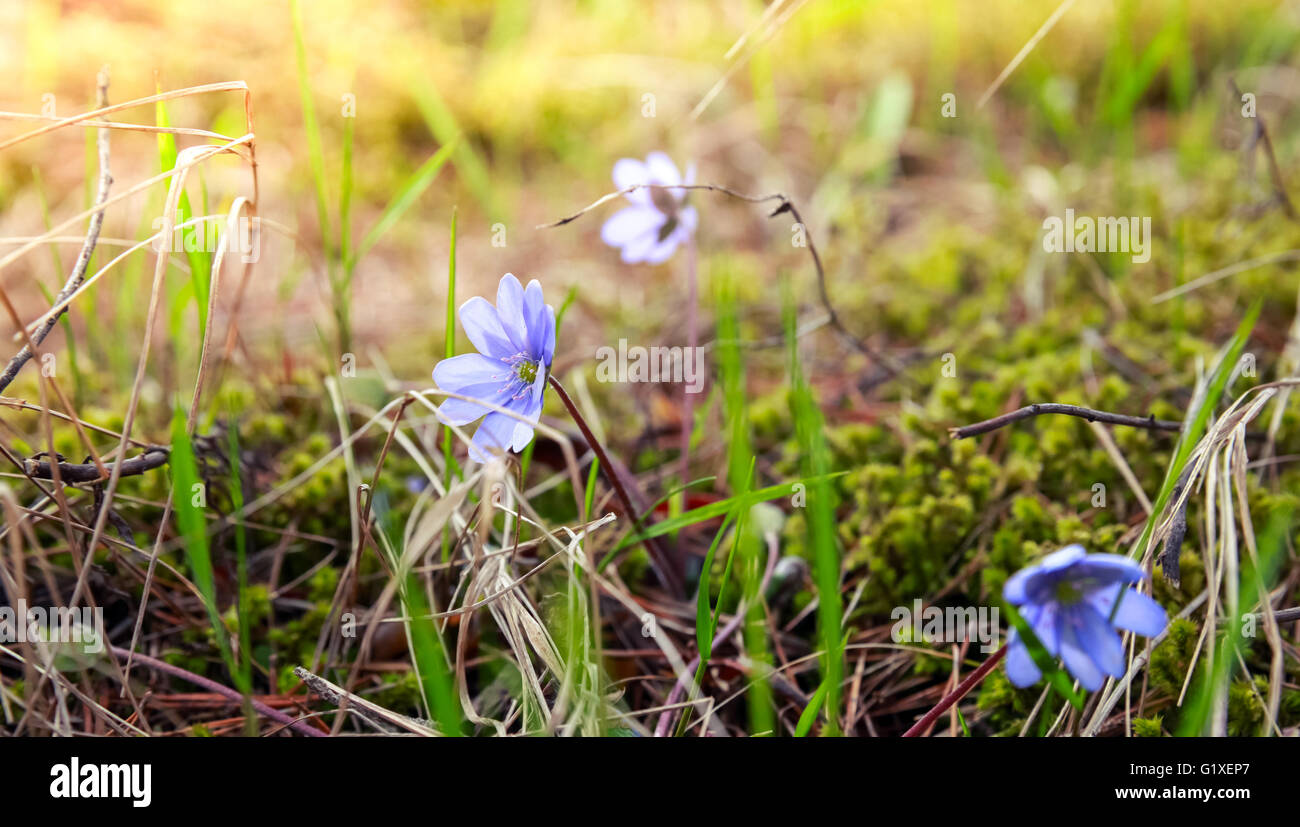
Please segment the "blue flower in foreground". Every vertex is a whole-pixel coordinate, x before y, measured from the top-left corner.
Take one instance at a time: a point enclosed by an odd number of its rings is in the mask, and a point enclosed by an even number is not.
[[[696,209],[685,205],[688,190],[649,188],[635,190],[624,195],[632,205],[617,212],[606,221],[601,230],[602,240],[607,244],[621,249],[621,259],[628,263],[662,263],[672,256],[678,245],[688,240],[697,226]],[[644,163],[634,159],[620,159],[613,168],[613,180],[618,189],[647,184],[669,187],[694,184],[694,166],[689,166],[684,179],[670,158],[662,152],[651,152]]]
[[[1126,666],[1124,649],[1117,628],[1148,636],[1160,634],[1168,623],[1165,610],[1151,597],[1124,586],[1146,579],[1143,569],[1127,557],[1113,554],[1087,554],[1080,545],[1071,545],[1012,575],[1004,586],[1003,595],[1018,611],[1049,653],[1062,658],[1068,671],[1090,692],[1100,688],[1105,676],[1122,677]],[[1012,683],[1021,688],[1036,683],[1042,675],[1014,629],[1008,635],[1007,674]]]
[[[460,427],[483,417],[470,446],[470,459],[485,462],[492,451],[523,450],[531,440],[542,408],[543,393],[555,351],[556,325],[554,308],[544,303],[541,284],[532,279],[525,290],[517,278],[508,272],[500,281],[495,307],[482,297],[473,297],[459,308],[460,322],[478,353],[460,355],[441,361],[432,372],[439,389],[506,408],[528,421],[522,421],[470,401],[448,398],[438,409],[442,420]]]

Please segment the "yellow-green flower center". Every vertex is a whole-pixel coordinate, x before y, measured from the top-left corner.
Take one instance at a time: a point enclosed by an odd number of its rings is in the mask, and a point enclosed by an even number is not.
[[[532,385],[536,381],[538,369],[538,363],[526,359],[519,362],[515,367],[516,375],[528,385]]]
[[[1056,593],[1057,601],[1064,604],[1075,603],[1079,601],[1083,596],[1082,592],[1075,584],[1065,580],[1062,580],[1056,584]]]

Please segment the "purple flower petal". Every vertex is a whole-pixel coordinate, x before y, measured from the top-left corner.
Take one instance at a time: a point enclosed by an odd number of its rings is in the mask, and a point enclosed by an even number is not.
[[[662,242],[656,242],[644,255],[642,260],[646,263],[653,264],[659,264],[670,259],[679,245],[678,233],[675,232]]]
[[[1130,588],[1125,588],[1124,584],[1117,583],[1090,596],[1089,601],[1097,611],[1108,618],[1114,610],[1114,616],[1110,621],[1114,626],[1146,636],[1151,637],[1161,634],[1166,628],[1168,621],[1167,613],[1159,603],[1149,596]],[[1116,599],[1120,600],[1118,610],[1114,608]]]
[[[515,419],[511,445],[512,449],[517,452],[523,451],[534,436],[534,427],[539,419],[542,407],[542,395],[545,385],[545,377],[540,374],[530,390],[527,400],[528,405],[519,412],[529,419],[526,423]]]
[[[1038,577],[1038,571],[1036,567],[1027,567],[1016,572],[1010,576],[1004,584],[1003,595],[1004,600],[1011,605],[1018,606],[1024,604],[1029,600],[1027,586],[1031,578]]]
[[[478,353],[458,355],[442,361],[434,368],[432,376],[440,389],[459,394],[469,387],[493,383],[497,387],[501,386],[503,376],[508,373],[508,368],[500,362]]]
[[[471,458],[479,462],[486,462],[493,454],[506,452],[511,445],[516,420],[502,413],[490,412],[479,426],[471,442],[470,451]]]
[[[1059,612],[1056,604],[1028,605],[1022,612],[1022,616],[1028,624],[1046,651],[1056,657],[1059,653],[1060,645]]]
[[[663,214],[653,207],[648,205],[627,207],[620,210],[613,215],[602,225],[601,236],[603,242],[612,247],[622,247],[637,238],[650,233],[655,233],[664,220]]]
[[[516,350],[512,348],[510,338],[502,326],[498,312],[486,299],[476,296],[465,302],[461,307],[458,314],[463,328],[474,347],[482,354],[496,358],[502,358],[513,354]]]
[[[649,182],[649,175],[643,162],[635,159],[624,158],[616,162],[613,169],[613,178],[616,188],[621,190]],[[649,207],[651,203],[649,190],[640,189],[624,194],[631,203]]]
[[[1094,586],[1098,586],[1122,583],[1139,582],[1146,579],[1146,575],[1141,566],[1126,556],[1114,554],[1099,554],[1090,555],[1076,563],[1071,569],[1070,577],[1081,581],[1085,578],[1092,581]]]
[[[545,348],[546,322],[546,307],[541,286],[537,279],[532,279],[524,290],[523,313],[527,337],[527,353],[532,358],[539,358]]]
[[[504,330],[514,349],[509,356],[527,351],[527,341],[525,319],[523,308],[524,297],[522,285],[513,274],[506,273],[501,280],[498,289],[496,310]]]
[[[694,207],[687,206],[683,208],[678,212],[679,226],[677,232],[683,235],[683,240],[693,234],[698,225],[698,214]]]
[[[1039,563],[1037,568],[1046,573],[1060,571],[1068,568],[1088,556],[1086,551],[1081,545],[1073,544],[1045,556]]]
[[[1086,647],[1080,640],[1076,630],[1071,624],[1062,624],[1061,655],[1069,672],[1089,691],[1095,691],[1102,686],[1103,675]]]
[[[542,336],[543,347],[539,355],[542,363],[548,370],[553,361],[556,344],[556,317],[554,308],[550,305],[546,305],[544,317],[544,332]]]
[[[540,414],[543,404],[543,399],[547,378],[540,370],[538,375],[531,388],[526,409],[533,421],[536,422],[538,417],[533,414]]]
[[[438,407],[439,418],[450,425],[462,426],[470,423],[489,413],[490,409],[479,404],[460,399],[448,398]],[[496,404],[501,404],[494,398],[500,390],[496,383],[466,388],[462,391],[456,391],[467,396]]]
[[[631,240],[622,247],[621,257],[624,262],[631,263],[640,263],[645,261],[650,253],[659,243],[657,239],[657,231],[653,229]]]
[[[1038,682],[1042,674],[1030,656],[1027,648],[1013,629],[1007,637],[1006,675],[1013,685],[1023,688]]]
[[[682,184],[682,179],[679,171],[671,159],[664,152],[654,151],[647,156],[645,167],[649,178],[653,183],[668,186]],[[676,195],[680,195],[680,191],[671,191]]]
[[[1071,626],[1077,634],[1077,638],[1094,663],[1104,672],[1114,677],[1119,677],[1124,674],[1125,660],[1123,645],[1120,637],[1103,616],[1086,603],[1074,607],[1069,613]]]

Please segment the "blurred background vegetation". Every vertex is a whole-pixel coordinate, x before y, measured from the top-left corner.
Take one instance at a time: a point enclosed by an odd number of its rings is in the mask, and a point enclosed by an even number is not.
[[[1021,256],[1040,223],[1024,219],[1051,179],[1067,198],[1106,199],[1119,215],[1147,189],[1175,185],[1124,166],[1131,157],[1153,153],[1170,158],[1171,172],[1200,173],[1233,160],[1221,153],[1226,73],[1251,70],[1267,115],[1289,114],[1296,10],[1275,2],[1077,2],[982,110],[974,105],[996,76],[1057,6],[1055,2],[807,2],[766,39],[761,2],[356,3],[314,0],[303,4],[306,67],[320,124],[333,234],[337,229],[344,130],[354,129],[352,233],[368,227],[407,177],[440,146],[463,134],[452,165],[358,267],[354,322],[364,342],[440,340],[429,314],[442,305],[450,207],[460,206],[463,285],[477,293],[510,270],[543,277],[552,294],[582,285],[581,304],[593,310],[639,305],[645,290],[668,287],[660,271],[623,267],[597,246],[598,217],[559,233],[532,230],[609,190],[612,161],[658,148],[699,165],[701,179],[755,192],[784,191],[800,204],[815,235],[824,237],[838,289],[885,294],[889,259],[926,255],[933,235],[968,228],[1000,240],[1013,233]],[[7,109],[37,113],[52,94],[62,116],[93,103],[95,72],[108,63],[114,101],[210,82],[241,79],[252,89],[263,214],[296,228],[307,250],[321,250],[289,4],[230,1],[221,4],[69,1],[5,4],[0,61]],[[93,178],[72,158],[94,160],[80,133],[65,130],[0,155],[0,202],[5,235],[31,234],[42,220],[32,169],[43,172],[44,195],[56,217],[86,203]],[[260,307],[284,324],[249,325],[246,333],[295,350],[318,341],[310,328],[328,294],[280,239],[265,239],[274,265],[259,272]],[[761,222],[726,203],[708,202],[702,227],[704,253],[762,253]],[[172,123],[243,135],[243,100],[226,92],[171,103]],[[153,136],[115,133],[114,166],[120,182],[154,171]],[[202,171],[214,212],[249,190],[245,169],[228,157]],[[144,198],[109,216],[109,233],[130,238],[149,211]],[[20,286],[39,272],[52,284],[44,258],[31,256],[5,276]],[[727,61],[727,50],[755,26],[748,61]],[[413,370],[429,357],[407,346],[388,355]],[[698,118],[689,115],[726,71],[730,80]],[[506,224],[507,247],[491,247],[491,224]],[[941,117],[943,94],[955,94],[957,118]],[[344,95],[355,95],[355,122],[343,118]],[[645,95],[654,95],[655,118],[643,117]],[[147,106],[130,114],[136,122],[152,120]]]

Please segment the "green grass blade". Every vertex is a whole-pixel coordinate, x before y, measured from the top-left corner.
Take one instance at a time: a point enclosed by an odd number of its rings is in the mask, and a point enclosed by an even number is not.
[[[828,691],[828,684],[824,681],[814,693],[809,702],[799,717],[794,734],[798,738],[805,737],[810,731],[827,699]]]
[[[350,230],[352,198],[354,186],[353,159],[355,117],[344,117],[344,124],[340,181],[339,220],[339,258],[346,262],[350,257],[351,234]]]
[[[185,414],[178,405],[173,415],[171,453],[169,464],[172,477],[174,506],[187,561],[213,628],[216,641],[227,667],[241,692],[248,693],[251,688],[245,681],[243,673],[235,665],[226,629],[217,606],[207,530],[207,523],[201,506],[195,504],[194,498],[202,489],[192,445],[187,432]]]
[[[433,620],[427,616],[429,612],[421,586],[412,576],[408,581],[402,600],[406,616],[412,618],[408,624],[414,662],[421,678],[420,682],[428,709],[444,735],[459,737],[462,733],[462,715],[451,671],[448,666],[445,648]]]
[[[451,222],[445,328],[444,341],[444,358],[449,359],[455,355],[456,299],[456,258],[458,210],[453,208]],[[453,454],[454,437],[451,427],[443,425],[444,486],[449,490],[453,478],[460,475],[460,470],[455,461]],[[444,528],[442,542],[442,559],[445,564],[450,558],[450,528]]]
[[[300,0],[291,0],[291,12],[299,91],[308,150],[308,157],[314,185],[320,233],[328,248],[330,234],[330,224],[327,204],[328,200],[322,138],[310,87]]]
[[[751,483],[749,470],[754,463],[746,394],[746,370],[740,346],[741,334],[734,288],[727,275],[722,281],[717,292],[718,366],[729,438],[727,442],[728,476],[732,491],[743,499],[748,495]],[[738,556],[746,619],[741,628],[742,648],[751,662],[753,679],[749,685],[747,701],[751,733],[775,731],[775,717],[772,690],[766,674],[773,664],[766,637],[766,620],[760,590],[764,567],[764,543],[762,538],[741,529],[748,512],[747,506],[739,513],[734,540],[733,556]]]
[[[459,175],[466,183],[476,200],[493,221],[501,221],[506,214],[501,208],[486,164],[469,142],[459,140],[464,133],[456,118],[435,87],[426,80],[414,88],[417,105],[435,139],[444,146],[456,145],[454,163]]]
[[[841,557],[836,540],[836,494],[833,486],[823,478],[805,490],[808,534],[813,551],[814,576],[818,594],[818,632],[821,650],[824,697],[828,735],[838,734],[840,702],[840,686],[844,670],[842,639],[842,602],[840,593]],[[789,344],[789,366],[793,415],[800,452],[802,470],[806,476],[816,479],[825,477],[831,463],[824,435],[825,426],[822,415],[811,388],[803,374],[798,351],[797,323],[794,301],[786,282],[785,319],[786,337]]]
[[[584,490],[584,500],[583,523],[589,522],[591,518],[591,513],[594,506],[594,500],[599,468],[599,459],[593,456],[590,464],[589,471]]]
[[[450,143],[442,147],[436,152],[408,177],[394,198],[385,208],[380,217],[363,238],[346,264],[346,282],[350,280],[357,263],[401,218],[433,181],[455,149],[455,143]]]
[[[658,522],[641,532],[631,534],[620,541],[610,553],[611,555],[650,538],[660,536],[700,522],[724,516],[736,503],[742,500],[748,505],[791,496],[797,485],[807,486],[821,480],[831,480],[847,474],[847,471],[839,471],[816,478],[805,478],[769,486],[740,495],[726,498],[685,512],[678,516]]]

